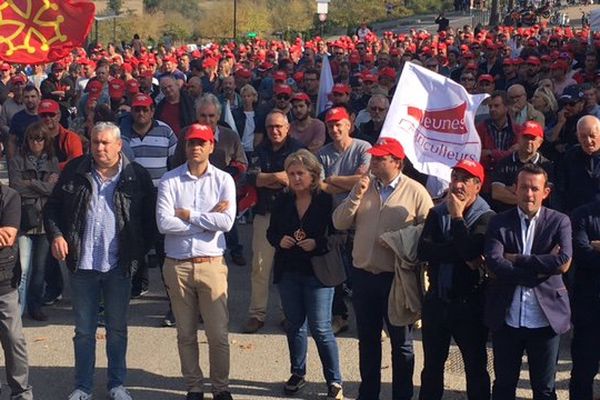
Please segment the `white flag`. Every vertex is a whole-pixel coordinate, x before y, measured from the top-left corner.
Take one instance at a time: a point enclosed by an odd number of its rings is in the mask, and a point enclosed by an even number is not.
[[[452,80],[423,67],[407,62],[404,67],[380,136],[395,138],[401,143],[407,156],[417,170],[425,174],[433,175],[449,183],[451,168],[463,159],[479,160],[481,149],[480,139],[475,128],[474,117],[477,109],[482,101],[487,98],[487,94],[470,95],[462,86]]]
[[[227,100],[225,104],[225,109],[223,110],[224,116],[224,120],[231,128],[233,130],[239,135],[239,132],[237,132],[237,127],[234,120],[231,109],[229,100]]]
[[[327,54],[324,54],[322,60],[322,64],[321,68],[319,89],[317,101],[316,114],[318,115],[327,109],[331,104],[329,100],[328,96],[331,92],[334,85],[334,82],[329,61],[329,58]]]

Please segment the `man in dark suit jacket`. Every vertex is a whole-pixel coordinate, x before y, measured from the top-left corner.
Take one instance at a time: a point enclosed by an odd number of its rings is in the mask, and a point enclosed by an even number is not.
[[[598,370],[600,359],[600,346],[598,346],[598,335],[600,331],[600,271],[600,200],[590,203],[575,209],[571,215],[573,227],[574,275],[573,299],[572,303],[573,311],[572,319],[574,330],[573,339],[571,345],[571,353],[573,364],[570,383],[570,400],[593,400],[593,382]]]
[[[572,255],[571,224],[566,215],[542,206],[542,202],[550,193],[547,174],[541,167],[527,163],[519,172],[517,180],[517,207],[497,215],[491,220],[486,237],[485,252],[486,263],[492,278],[489,283],[483,320],[492,332],[495,378],[492,393],[492,400],[514,400],[519,376],[523,351],[527,352],[534,400],[556,400],[555,379],[560,336],[570,329],[570,308],[568,294],[561,275],[569,269]]]

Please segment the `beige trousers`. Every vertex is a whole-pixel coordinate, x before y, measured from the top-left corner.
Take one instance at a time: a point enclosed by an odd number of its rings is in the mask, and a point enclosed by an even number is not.
[[[203,392],[203,375],[199,362],[199,349],[197,331],[199,313],[203,317],[205,330],[208,341],[209,352],[210,378],[213,394],[228,390],[230,362],[228,335],[228,326],[229,316],[227,302],[228,281],[227,283],[228,269],[224,259],[220,257],[210,262],[202,263],[185,262],[166,258],[163,270],[164,281],[171,301],[172,308],[176,321],[178,348],[182,372],[188,392]]]

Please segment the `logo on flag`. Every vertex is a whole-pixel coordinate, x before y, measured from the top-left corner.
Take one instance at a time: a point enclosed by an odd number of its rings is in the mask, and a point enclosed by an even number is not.
[[[58,60],[68,55],[72,48],[82,45],[90,32],[95,12],[95,5],[89,1],[65,0],[5,0],[0,3],[0,59],[12,63],[22,63],[33,64]]]
[[[474,124],[474,117],[479,104],[488,96],[484,94],[471,95],[460,85],[452,80],[420,66],[407,62],[405,65],[382,130],[381,137],[392,137],[397,139],[405,149],[406,155],[417,170],[428,175],[432,175],[449,182],[452,167],[462,160],[479,161],[481,149],[481,143]]]

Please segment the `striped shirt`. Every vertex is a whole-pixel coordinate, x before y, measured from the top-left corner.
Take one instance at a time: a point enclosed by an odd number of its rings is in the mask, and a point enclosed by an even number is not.
[[[169,156],[174,154],[177,144],[177,138],[172,130],[168,125],[161,121],[155,120],[150,130],[142,137],[137,134],[133,129],[133,125],[128,123],[122,123],[120,128],[122,133],[123,138],[128,144],[135,156],[135,161],[144,167],[149,172],[155,187],[158,187],[160,179],[167,170],[167,163]]]
[[[116,267],[118,263],[119,238],[118,233],[114,199],[115,193],[122,170],[122,159],[120,159],[118,172],[115,176],[103,181],[96,169],[92,168],[92,194],[87,210],[81,250],[81,260],[78,268],[84,270],[93,270],[101,272],[107,272]]]

